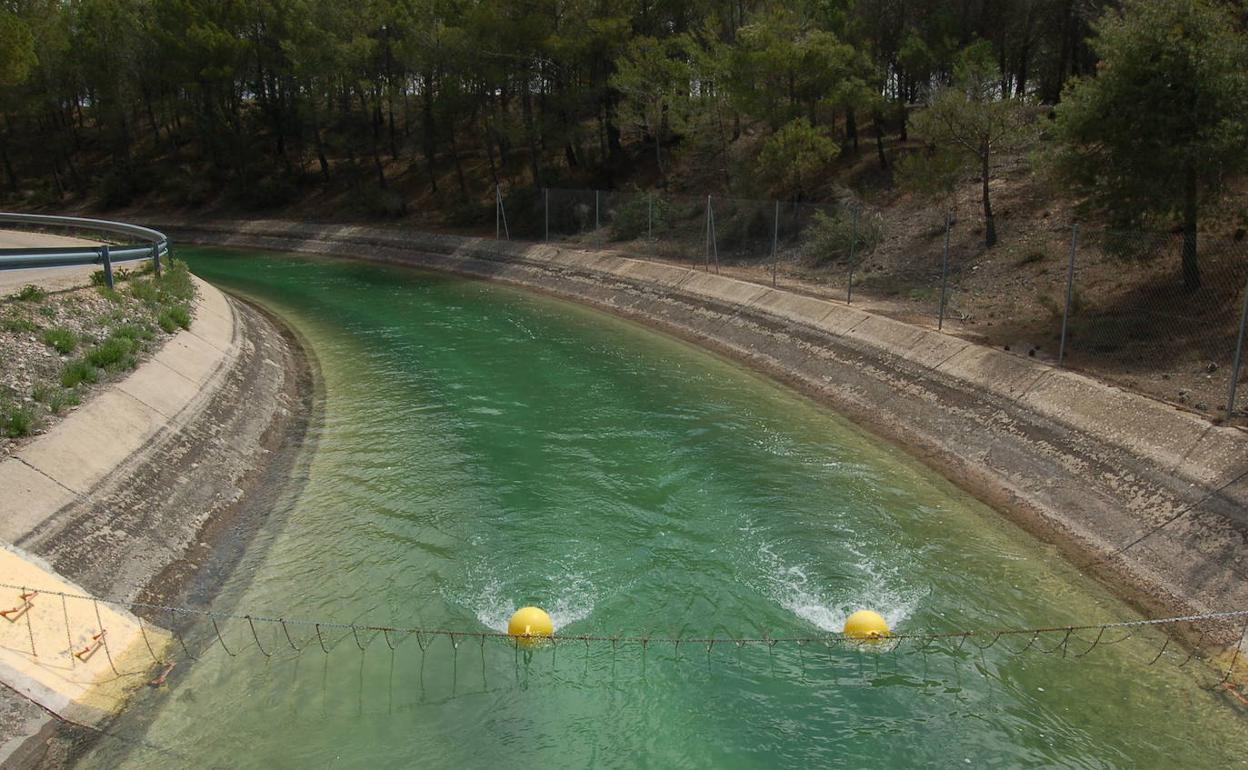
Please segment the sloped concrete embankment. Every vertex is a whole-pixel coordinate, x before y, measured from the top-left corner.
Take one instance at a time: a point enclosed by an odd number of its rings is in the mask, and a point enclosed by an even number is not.
[[[1186,613],[1248,608],[1248,435],[1074,373],[831,302],[692,270],[627,258],[623,255],[377,228],[254,221],[169,225],[180,241],[336,255],[436,269],[520,285],[583,302],[660,328],[736,358],[800,388],[912,452],[1043,539],[1055,543],[1077,565],[1102,578],[1123,597],[1152,613]],[[1239,637],[1228,628],[1227,643]]]
[[[80,409],[0,464],[0,581],[53,591],[148,601],[182,600],[220,581],[268,510],[249,491],[283,483],[308,412],[310,390],[305,362],[288,332],[251,306],[229,298],[210,285],[197,281],[199,296],[191,329],[179,333],[128,377],[96,394]],[[34,597],[30,623],[0,624],[0,631],[16,636],[0,648],[0,676],[9,688],[0,699],[0,760],[11,766],[55,765],[69,745],[48,739],[55,724],[34,704],[80,722],[99,723],[119,708],[143,677],[128,677],[119,685],[114,668],[151,666],[169,639],[157,626],[169,618],[148,618],[145,640],[134,615],[102,605],[102,617],[74,617],[84,603],[70,601],[65,615],[57,597],[47,594]],[[108,652],[78,660],[73,633],[85,647],[102,628],[107,628]],[[0,588],[0,605],[14,598],[18,592]]]

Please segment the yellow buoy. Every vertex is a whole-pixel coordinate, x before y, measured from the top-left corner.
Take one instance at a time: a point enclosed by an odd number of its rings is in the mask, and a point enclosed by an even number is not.
[[[870,610],[858,610],[850,615],[845,622],[843,630],[844,635],[849,638],[868,640],[888,637],[890,633],[886,620],[878,613]]]
[[[508,622],[508,635],[517,639],[518,644],[528,647],[536,645],[542,640],[553,635],[554,631],[553,623],[549,615],[542,609],[530,606],[526,606],[515,611]]]

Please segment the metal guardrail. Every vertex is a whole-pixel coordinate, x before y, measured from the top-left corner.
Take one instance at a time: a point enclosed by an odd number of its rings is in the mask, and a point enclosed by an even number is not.
[[[122,235],[135,241],[121,245],[36,247],[0,248],[0,270],[15,269],[72,266],[98,264],[103,266],[106,286],[113,287],[112,263],[152,258],[156,273],[160,273],[160,258],[170,255],[169,239],[159,231],[135,225],[107,220],[64,216],[6,213],[0,211],[0,225],[10,224],[60,227]]]

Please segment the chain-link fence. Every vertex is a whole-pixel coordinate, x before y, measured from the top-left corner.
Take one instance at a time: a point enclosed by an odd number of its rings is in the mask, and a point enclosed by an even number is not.
[[[992,248],[985,247],[977,222],[946,215],[888,226],[882,213],[856,201],[815,204],[648,192],[516,188],[496,194],[496,232],[499,237],[558,242],[677,262],[762,283],[789,285],[913,323],[927,325],[1009,351],[1079,370],[1215,418],[1243,421],[1248,415],[1244,328],[1248,315],[1248,243],[1242,239],[1089,229],[1071,225],[1030,225],[1015,229]]]

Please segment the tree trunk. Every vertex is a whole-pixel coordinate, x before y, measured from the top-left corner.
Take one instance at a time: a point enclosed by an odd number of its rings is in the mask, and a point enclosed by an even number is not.
[[[438,189],[437,185],[435,160],[436,150],[436,126],[434,120],[434,105],[433,78],[432,74],[427,72],[423,77],[422,95],[423,99],[422,125],[423,133],[423,149],[426,160],[431,192],[437,193]]]
[[[846,112],[846,131],[847,137],[852,143],[853,149],[856,155],[859,148],[859,134],[857,124],[855,111],[849,108]]]
[[[1201,287],[1201,278],[1198,261],[1197,242],[1198,207],[1198,186],[1195,168],[1189,167],[1185,173],[1184,190],[1182,268],[1184,288],[1188,291],[1195,291]]]
[[[884,127],[881,113],[877,112],[873,116],[873,121],[876,131],[876,144],[877,154],[880,164],[882,170],[888,171],[888,162],[885,150],[883,137],[884,135]]]
[[[7,141],[2,137],[0,137],[0,162],[3,166],[8,186],[13,193],[17,193],[19,188],[18,181],[7,150]]]
[[[991,249],[997,242],[997,236],[994,217],[991,207],[989,185],[990,174],[989,153],[986,148],[981,154],[981,171],[982,197],[985,226],[985,246]]]

